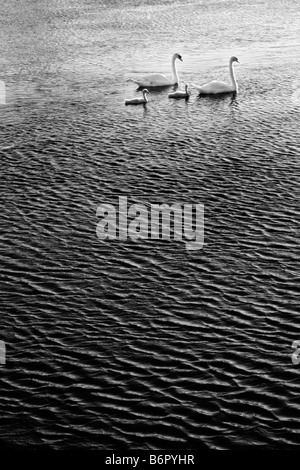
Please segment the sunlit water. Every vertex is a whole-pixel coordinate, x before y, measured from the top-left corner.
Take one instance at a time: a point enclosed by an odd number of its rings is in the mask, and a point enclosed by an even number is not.
[[[2,98],[0,107],[1,201],[1,339],[7,344],[7,363],[0,368],[0,443],[16,448],[151,448],[240,448],[245,446],[288,447],[300,442],[299,366],[292,364],[292,341],[300,340],[299,311],[299,127],[300,107],[299,0],[235,1],[114,1],[78,0],[7,2],[1,1],[0,21]],[[117,205],[119,196],[128,196],[128,203],[202,203],[205,207],[205,245],[201,251],[187,251],[182,242],[153,240],[99,241],[96,235],[96,207],[103,202]],[[134,84],[125,80],[154,72],[171,73],[171,57],[177,51],[184,57],[178,66],[181,83],[201,83],[218,78],[228,82],[228,59],[235,54],[242,64],[235,67],[239,88],[237,97],[199,98],[193,89],[189,101],[170,101],[167,96],[171,89],[152,91],[146,107],[125,107],[123,99],[140,96]]]

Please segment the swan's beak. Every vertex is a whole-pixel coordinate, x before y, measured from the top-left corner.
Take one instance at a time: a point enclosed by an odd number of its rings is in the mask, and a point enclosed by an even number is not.
[[[240,64],[239,60],[237,60],[237,63]]]

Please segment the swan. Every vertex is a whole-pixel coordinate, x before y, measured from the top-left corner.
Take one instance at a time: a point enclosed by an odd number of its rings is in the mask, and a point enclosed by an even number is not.
[[[130,79],[126,81],[131,81],[135,83],[140,87],[156,87],[169,86],[174,85],[179,83],[179,79],[176,67],[176,59],[183,61],[181,54],[175,53],[172,58],[172,69],[173,75],[171,79],[162,74],[157,73],[144,77],[140,80]]]
[[[198,91],[200,95],[201,94],[209,95],[210,94],[218,94],[234,92],[238,92],[238,86],[235,77],[233,67],[233,63],[238,61],[237,57],[231,56],[229,63],[229,70],[231,83],[230,85],[223,82],[214,80],[201,86],[199,86],[192,84]]]
[[[183,98],[188,99],[191,93],[188,90],[189,85],[187,84],[185,84],[185,91],[178,91],[171,93],[168,94],[168,97],[171,98],[178,99]]]
[[[143,92],[143,98],[139,98],[127,99],[125,101],[125,105],[133,105],[146,104],[148,101],[146,94],[150,93],[147,89],[143,89],[142,94]]]

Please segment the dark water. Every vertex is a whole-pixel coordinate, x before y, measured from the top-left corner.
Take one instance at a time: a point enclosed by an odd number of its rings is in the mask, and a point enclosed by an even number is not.
[[[1,203],[1,339],[7,344],[7,363],[0,368],[0,444],[17,449],[32,448],[164,449],[169,448],[239,448],[251,445],[272,448],[295,446],[300,443],[300,366],[292,364],[292,342],[300,339],[299,310],[299,128],[300,105],[299,0],[251,1],[95,1],[22,1],[1,1],[1,78],[6,88],[6,104],[0,105]],[[117,205],[119,196],[128,196],[128,203],[201,203],[205,205],[205,245],[201,251],[186,251],[184,243],[152,240],[99,241],[96,236],[96,206],[105,202]],[[153,72],[169,73],[172,53],[181,52],[184,62],[177,65],[181,81],[199,84],[215,78],[228,80],[228,58],[236,54],[242,64],[235,69],[240,91],[236,98],[200,98],[193,92],[188,102],[167,100],[168,89],[151,93],[147,107],[125,107],[123,99],[138,96],[134,84],[125,80]]]

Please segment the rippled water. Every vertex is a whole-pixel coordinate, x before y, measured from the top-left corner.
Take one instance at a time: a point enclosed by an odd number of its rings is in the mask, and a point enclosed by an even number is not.
[[[299,99],[299,0],[158,1],[28,0],[22,3],[1,1],[1,78],[6,90],[6,104],[0,104],[1,204],[1,340],[6,342],[7,360],[0,368],[0,442],[4,447],[130,449],[240,448],[251,445],[274,448],[294,446],[300,442],[299,367],[291,361],[292,341],[300,340],[299,311]],[[205,207],[205,245],[201,251],[186,251],[184,243],[152,240],[99,241],[96,236],[96,207],[101,203],[117,204],[119,196],[128,196],[128,203],[203,203]],[[153,72],[171,73],[170,62],[173,52],[180,52],[184,61],[177,66],[182,82],[201,84],[216,77],[228,81],[228,58],[236,54],[242,64],[235,69],[240,93],[235,97],[199,98],[193,89],[189,101],[168,101],[168,89],[151,92],[147,107],[124,107],[124,99],[140,95],[128,80]]]

